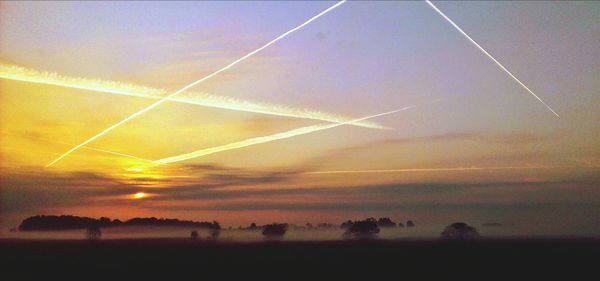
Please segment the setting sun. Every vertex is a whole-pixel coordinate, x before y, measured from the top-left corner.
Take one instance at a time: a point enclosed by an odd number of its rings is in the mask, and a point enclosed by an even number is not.
[[[147,196],[146,193],[142,192],[137,192],[139,193],[135,193],[132,197],[135,199],[139,199],[143,198]]]

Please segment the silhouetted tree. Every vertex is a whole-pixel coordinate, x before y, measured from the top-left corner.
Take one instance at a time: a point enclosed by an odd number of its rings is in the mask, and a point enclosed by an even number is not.
[[[412,220],[408,220],[406,223],[406,226],[409,227],[414,227],[415,225],[413,221]]]
[[[68,215],[56,216],[47,216],[39,215],[24,219],[19,227],[19,230],[26,231],[66,230],[71,229],[82,229],[94,227],[127,226],[179,226],[205,228],[211,229],[214,228],[221,229],[219,223],[215,221],[211,222],[200,222],[172,219],[158,219],[154,217],[148,218],[134,218],[124,222],[117,220],[110,221],[110,218],[104,217],[97,219],[86,217],[81,217]]]
[[[102,234],[100,229],[97,227],[91,227],[86,230],[86,238],[91,241],[99,240],[100,239]]]
[[[258,229],[257,224],[256,226],[256,222],[255,224],[254,222],[250,224],[249,228],[250,230],[254,230]]]
[[[322,229],[330,229],[336,227],[334,224],[328,223],[319,223],[317,226],[317,228]]]
[[[404,226],[405,225],[399,222],[398,224],[398,228],[399,227],[403,228]]]
[[[396,227],[396,223],[395,223],[389,218],[379,218],[377,222],[378,227]]]
[[[286,223],[281,224],[277,223],[273,223],[273,224],[264,225],[262,233],[264,236],[271,237],[279,237],[283,236],[286,232],[288,228],[288,224]]]
[[[457,222],[447,226],[441,234],[441,238],[444,240],[459,241],[469,241],[476,240],[479,236],[478,232],[474,227],[470,226],[465,223],[461,222]]]
[[[377,220],[373,218],[368,218],[361,221],[348,221],[346,224],[350,223],[350,226],[346,228],[344,235],[345,238],[362,238],[360,239],[369,238],[375,238],[380,231],[380,230],[377,224]]]
[[[58,230],[79,229],[83,229],[91,227],[99,227],[99,221],[95,219],[86,217],[80,217],[67,215],[57,216],[51,216],[37,215],[39,216],[34,216],[24,219],[20,225],[18,230],[25,231],[37,231]]]
[[[346,229],[352,226],[353,225],[353,221],[349,220],[347,221],[342,223],[340,226],[342,229]]]
[[[98,225],[102,227],[110,226],[111,222],[111,219],[107,217],[101,217],[98,221]]]
[[[194,231],[191,231],[190,236],[191,239],[193,240],[197,240],[199,236],[198,232],[196,230],[192,230]]]

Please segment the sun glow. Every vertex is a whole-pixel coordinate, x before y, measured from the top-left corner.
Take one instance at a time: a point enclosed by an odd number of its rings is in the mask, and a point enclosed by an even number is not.
[[[138,173],[143,171],[144,169],[141,167],[130,167],[132,168],[127,168],[126,171],[133,172],[138,172]]]
[[[133,200],[134,199],[141,199],[147,197],[146,193],[143,192],[139,192],[132,195]]]

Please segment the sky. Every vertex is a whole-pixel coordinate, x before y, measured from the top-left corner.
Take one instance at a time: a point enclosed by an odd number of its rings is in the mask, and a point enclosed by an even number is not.
[[[137,216],[149,216],[218,221],[227,226],[283,221],[297,223],[338,222],[372,216],[414,220],[427,224],[447,224],[455,221],[512,223],[563,235],[600,233],[600,108],[600,21],[600,5],[596,2],[523,2],[475,1],[435,3],[442,11],[562,116],[558,119],[424,2],[352,2],[347,2],[239,64],[184,93],[190,99],[211,95],[243,103],[276,105],[302,112],[322,112],[350,120],[412,106],[407,110],[367,120],[380,128],[362,127],[351,124],[164,165],[106,152],[116,152],[151,161],[314,125],[331,124],[326,121],[202,106],[192,103],[168,101],[103,136],[48,168],[44,166],[67,150],[157,100],[146,97],[131,96],[0,78],[0,228],[15,227],[26,216],[41,214],[68,214],[125,219]],[[0,2],[0,61],[3,71],[12,66],[64,77],[148,87],[162,97],[219,69],[332,6],[333,2],[34,2]],[[147,194],[139,199],[132,195],[140,192]]]

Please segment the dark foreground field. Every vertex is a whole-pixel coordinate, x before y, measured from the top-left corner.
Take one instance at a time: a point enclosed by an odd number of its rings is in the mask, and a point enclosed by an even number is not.
[[[392,277],[397,280],[413,277],[439,277],[450,280],[473,279],[486,280],[495,277],[502,277],[519,280],[527,276],[537,280],[542,277],[562,277],[572,280],[588,277],[597,278],[600,273],[600,240],[516,240],[484,241],[466,244],[451,244],[434,241],[376,241],[297,242],[226,243],[166,239],[116,240],[92,242],[82,241],[44,241],[0,240],[0,280],[34,279],[38,280],[91,279],[114,280],[159,278],[173,280],[178,277],[195,280],[200,280],[206,277],[243,277],[249,280],[321,279],[332,276],[336,280],[360,278],[367,280],[378,277]]]

